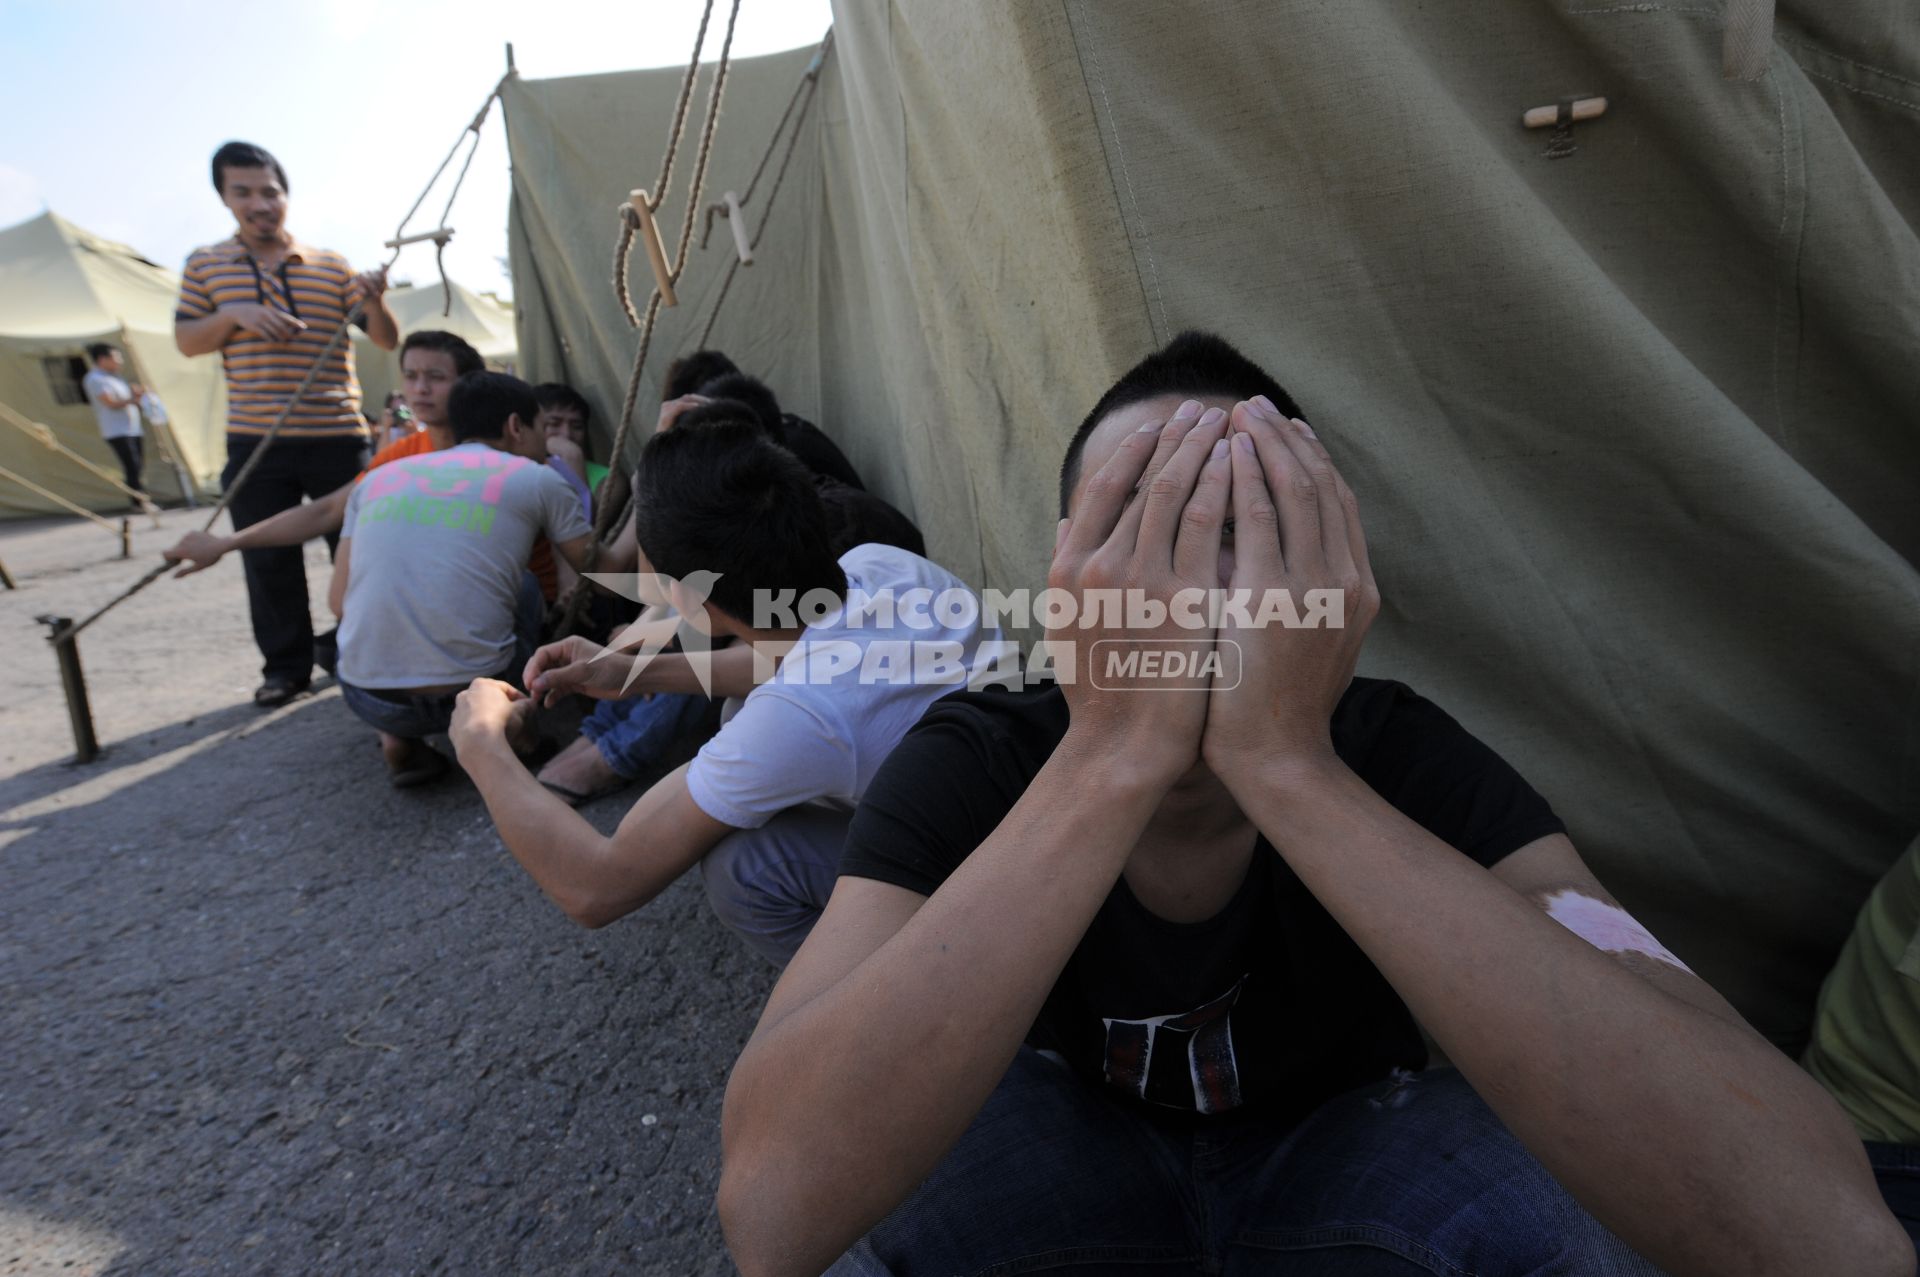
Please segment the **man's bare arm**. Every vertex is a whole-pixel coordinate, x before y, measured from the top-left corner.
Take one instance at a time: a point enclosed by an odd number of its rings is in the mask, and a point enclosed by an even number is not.
[[[340,542],[334,557],[332,575],[329,583],[328,600],[329,608],[337,621],[344,617],[344,602],[349,584],[350,564],[352,541],[349,537]]]
[[[382,285],[380,291],[369,295],[363,312],[366,322],[364,331],[373,344],[385,351],[393,351],[399,343],[399,328],[396,317],[391,310],[384,288],[384,271],[366,273],[382,275]]]
[[[1787,1058],[1744,1024],[1697,977],[1644,955],[1605,955],[1506,884],[1403,817],[1344,768],[1278,770],[1233,789],[1270,843],[1376,965],[1449,1057],[1524,1144],[1588,1210],[1656,1263],[1676,1273],[1779,1274],[1831,1271],[1870,1274],[1912,1273],[1912,1250],[1881,1202],[1859,1139],[1831,1099]],[[1515,855],[1531,858],[1549,850],[1537,843]]]
[[[1242,651],[1240,679],[1214,693],[1203,748],[1208,764],[1295,873],[1366,954],[1505,1124],[1586,1209],[1664,1269],[1687,1274],[1913,1273],[1914,1251],[1881,1200],[1857,1137],[1834,1102],[1691,975],[1645,952],[1606,955],[1516,891],[1598,890],[1564,838],[1537,841],[1499,876],[1459,854],[1379,797],[1334,754],[1326,727],[1331,707],[1292,689],[1345,686],[1364,630],[1379,605],[1355,502],[1305,423],[1245,413],[1234,444],[1237,530],[1233,585],[1255,593],[1335,588],[1346,601],[1343,627],[1221,629]]]
[[[216,352],[223,347],[239,327],[238,318],[231,311],[218,310],[196,319],[175,318],[174,332],[177,348],[183,355],[191,357]]]
[[[226,553],[238,550],[303,545],[306,541],[338,531],[343,524],[346,505],[355,483],[350,482],[323,497],[295,506],[226,536],[197,531],[187,533],[172,547],[162,552],[167,561],[186,564],[174,575],[185,576],[212,566]]]
[[[478,679],[458,700],[451,736],[461,763],[480,791],[504,843],[541,888],[571,919],[589,928],[602,927],[646,904],[701,859],[732,827],[711,818],[692,800],[687,784],[688,765],[683,765],[646,790],[610,838],[534,778],[506,743],[506,707],[519,697],[506,684]]]
[[[1120,781],[1109,758],[1077,741],[1063,744],[1001,825],[922,906],[912,891],[860,879],[841,879],[824,915],[779,983],[730,1078],[723,1116],[723,1167],[718,1206],[731,1254],[747,1277],[820,1272],[909,1193],[960,1136],[1003,1075],[1060,971],[1115,882],[1161,791]]]

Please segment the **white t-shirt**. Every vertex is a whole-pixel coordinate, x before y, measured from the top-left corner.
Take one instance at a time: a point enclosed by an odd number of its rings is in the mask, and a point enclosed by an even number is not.
[[[984,624],[978,599],[958,578],[932,562],[895,547],[872,543],[856,546],[838,559],[850,585],[846,603],[806,629],[771,681],[756,687],[690,764],[687,780],[692,799],[709,817],[736,828],[758,828],[781,811],[810,801],[851,810],[888,755],[934,700],[966,684],[979,659],[1006,645],[997,626]]]
[[[120,408],[107,407],[102,396],[103,391],[111,394],[114,398],[125,400],[131,397],[130,385],[121,378],[96,367],[83,376],[82,386],[93,408],[103,438],[136,437],[142,434],[138,407],[131,402]]]

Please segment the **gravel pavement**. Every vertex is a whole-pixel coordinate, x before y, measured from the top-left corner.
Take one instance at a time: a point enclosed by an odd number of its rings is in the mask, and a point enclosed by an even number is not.
[[[330,684],[276,712],[250,704],[258,673],[238,561],[150,587],[83,634],[80,645],[105,758],[77,766],[55,662],[36,614],[84,615],[138,576],[197,516],[169,511],[158,530],[138,519],[131,563],[97,525],[53,520],[0,524],[0,555],[21,588],[0,594],[0,646],[9,668],[0,703],[0,1274],[730,1273],[713,1209],[723,1083],[772,984],[772,973],[712,919],[696,880],[683,880],[645,910],[600,932],[581,931],[545,900],[502,847],[473,788],[459,775],[424,791],[391,790],[370,732],[349,715]],[[318,541],[307,552],[315,618],[324,617],[325,553]],[[588,807],[588,818],[611,830],[637,791]]]

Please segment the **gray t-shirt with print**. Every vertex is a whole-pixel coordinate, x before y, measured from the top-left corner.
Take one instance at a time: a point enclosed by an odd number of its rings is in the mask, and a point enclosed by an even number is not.
[[[578,497],[562,476],[548,467],[474,441],[446,450],[390,462],[365,474],[348,499],[341,536],[351,540],[348,583],[339,635],[341,679],[369,689],[398,689],[447,685],[500,674],[513,652],[515,600],[534,540],[543,533],[557,546],[590,531]]]

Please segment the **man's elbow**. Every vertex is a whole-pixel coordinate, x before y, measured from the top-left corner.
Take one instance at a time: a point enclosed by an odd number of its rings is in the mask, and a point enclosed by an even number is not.
[[[779,1194],[760,1177],[744,1170],[738,1156],[725,1157],[715,1205],[729,1253],[743,1277],[813,1277],[833,1261],[831,1255],[824,1263],[809,1263],[802,1254],[800,1220],[785,1226],[772,1203]]]
[[[1850,1231],[1852,1245],[1845,1248],[1854,1258],[1850,1261],[1841,1258],[1839,1267],[1834,1270],[1878,1277],[1914,1277],[1916,1266],[1915,1247],[1906,1230],[1878,1198],[1861,1209],[1855,1225]]]
[[[598,930],[623,918],[645,903],[645,899],[636,900],[629,894],[617,894],[591,887],[577,887],[548,893],[570,920],[586,930]]]

